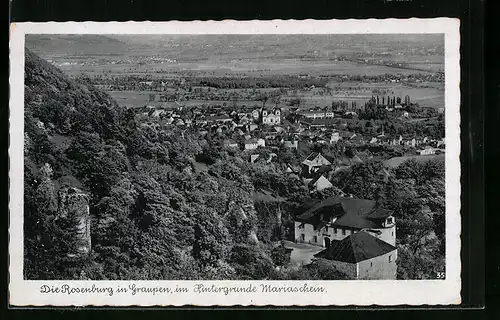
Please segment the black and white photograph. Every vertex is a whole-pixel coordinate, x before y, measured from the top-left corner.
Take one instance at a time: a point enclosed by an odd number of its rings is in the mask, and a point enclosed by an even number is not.
[[[447,190],[450,146],[448,122],[450,101],[460,101],[447,98],[445,32],[423,33],[309,33],[201,34],[73,33],[67,29],[63,33],[31,33],[24,35],[23,116],[22,133],[22,206],[18,206],[22,229],[22,280],[27,281],[173,281],[266,281],[283,283],[319,280],[346,285],[363,280],[447,280],[447,266],[449,216]]]

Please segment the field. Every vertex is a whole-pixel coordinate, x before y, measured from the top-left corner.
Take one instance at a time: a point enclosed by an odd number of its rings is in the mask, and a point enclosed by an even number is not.
[[[197,72],[216,75],[237,74],[259,75],[264,73],[283,74],[294,74],[307,73],[311,75],[341,74],[360,75],[377,75],[389,73],[407,74],[411,73],[441,70],[444,64],[444,51],[442,35],[396,35],[208,35],[191,36],[161,35],[137,36],[99,35],[30,35],[26,37],[26,43],[29,48],[46,59],[52,60],[59,65],[63,63],[78,63],[60,66],[68,73],[153,73],[160,72],[164,73]],[[379,65],[381,60],[396,63],[403,62],[420,70],[405,69]],[[352,58],[370,63],[358,63],[344,60]]]
[[[371,83],[349,82],[338,83],[334,82],[330,82],[328,86],[334,90],[333,96],[337,99],[343,99],[349,101],[365,101],[376,95],[385,96],[398,96],[402,97],[409,95],[413,102],[419,103],[420,106],[433,108],[444,107],[444,84],[440,83],[435,83],[415,84],[411,85],[398,83]]]
[[[128,107],[139,107],[147,105],[153,105],[158,106],[163,104],[157,100],[153,102],[149,102],[149,94],[152,92],[142,91],[107,91],[118,103],[120,105]]]
[[[100,75],[113,76],[146,75],[150,79],[162,77],[180,78],[202,76],[207,77],[233,77],[281,75],[339,76],[373,76],[390,75],[431,74],[444,69],[444,48],[442,35],[250,35],[207,35],[193,36],[171,35],[130,36],[114,35],[101,36],[93,35],[31,35],[26,37],[26,45],[36,53],[49,60],[68,74],[74,76],[84,73],[93,76]],[[317,94],[311,91],[302,91],[299,95],[305,107],[319,107],[330,106],[333,100],[354,101],[361,106],[373,95],[410,96],[413,102],[417,102],[424,107],[444,107],[444,83],[392,83],[388,82],[370,83],[366,82],[330,82],[329,87],[333,90],[328,94]],[[129,106],[158,105],[159,101],[149,103],[149,92],[109,92],[120,104]],[[184,102],[190,104],[210,103],[221,104],[225,101],[194,101]],[[239,101],[237,105],[253,105],[256,101]],[[293,98],[284,96],[284,101]],[[397,67],[401,62],[405,67]]]
[[[171,104],[174,102],[161,102],[159,99],[159,93],[155,91],[156,97],[155,101],[149,101],[149,97],[150,91],[107,91],[120,105],[128,107],[141,107],[147,105],[155,106],[159,106],[167,104]],[[232,101],[201,100],[200,100],[191,100],[187,101],[182,101],[182,104],[188,106],[194,106],[203,104],[210,105],[233,105]],[[253,105],[261,106],[263,102],[252,100],[240,100],[236,102],[238,106],[255,106]]]
[[[422,155],[408,156],[396,157],[389,159],[385,162],[386,167],[391,168],[395,168],[397,167],[404,162],[411,159],[419,162],[423,162],[431,160],[445,161],[445,156],[444,154],[440,154],[438,155]]]
[[[92,75],[102,74],[117,75],[125,75],[134,74],[138,75],[151,74],[154,78],[155,74],[169,75],[194,74],[201,76],[250,76],[281,75],[292,75],[307,74],[313,76],[344,75],[375,76],[389,74],[396,74],[407,75],[417,73],[425,74],[427,71],[397,68],[381,65],[362,64],[346,61],[314,60],[284,59],[264,59],[257,61],[249,60],[227,61],[198,61],[194,63],[179,62],[171,63],[152,63],[144,65],[135,63],[114,63],[110,56],[110,61],[97,64],[86,64],[66,58],[58,59],[56,65],[69,75],[75,75],[81,73],[86,73]]]

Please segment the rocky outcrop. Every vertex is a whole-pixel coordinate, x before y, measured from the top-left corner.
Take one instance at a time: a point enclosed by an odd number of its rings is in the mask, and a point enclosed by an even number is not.
[[[90,226],[91,222],[89,208],[89,200],[88,195],[77,188],[73,187],[64,187],[59,192],[59,202],[58,219],[65,219],[69,222],[73,232],[74,242],[74,252],[69,252],[67,256],[80,256],[88,254],[91,249],[91,243]]]

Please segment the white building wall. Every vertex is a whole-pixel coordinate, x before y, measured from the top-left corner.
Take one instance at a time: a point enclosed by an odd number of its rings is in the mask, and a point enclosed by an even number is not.
[[[314,226],[310,224],[295,221],[295,241],[305,243],[321,246],[325,247],[325,237],[331,240],[341,240],[350,235],[354,232],[358,232],[360,230],[354,230],[354,231],[349,228],[326,226],[318,230],[314,230]],[[304,235],[302,239],[302,235]]]
[[[330,226],[325,226],[319,230],[314,230],[314,226],[310,224],[295,221],[295,241],[306,243],[325,247],[325,237],[331,240],[341,240],[353,233],[359,232],[361,229],[355,229],[337,226],[338,227]],[[368,230],[364,230],[373,236],[394,246],[396,245],[396,228],[394,224],[392,227],[386,228],[371,229],[379,232],[371,232]],[[304,239],[301,238],[301,234],[304,234]],[[304,226],[299,228],[302,224]]]
[[[245,144],[245,150],[253,150],[258,148],[258,144]]]
[[[383,255],[359,262],[358,265],[358,272],[357,279],[364,280],[396,280],[397,276],[397,266],[396,262],[397,258],[397,249]]]
[[[392,227],[381,229],[376,229],[381,232],[379,233],[381,234],[373,234],[373,235],[381,240],[386,242],[394,246],[395,246],[396,240],[396,228],[394,224]]]

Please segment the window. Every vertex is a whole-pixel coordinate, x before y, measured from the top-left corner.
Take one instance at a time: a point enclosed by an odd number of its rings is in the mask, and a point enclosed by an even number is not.
[[[392,255],[389,255],[388,261],[391,262],[392,262]]]
[[[313,238],[315,243],[317,243],[317,236],[314,236]]]
[[[391,235],[394,236],[394,232],[393,231]]]
[[[370,262],[370,267],[373,267],[373,262]]]
[[[346,230],[344,229],[342,229],[342,235],[346,235]]]
[[[337,228],[334,228],[334,234],[337,234]]]
[[[328,232],[328,226],[325,226],[325,232]]]
[[[301,234],[300,238],[303,242],[305,239],[305,235],[303,234]]]

